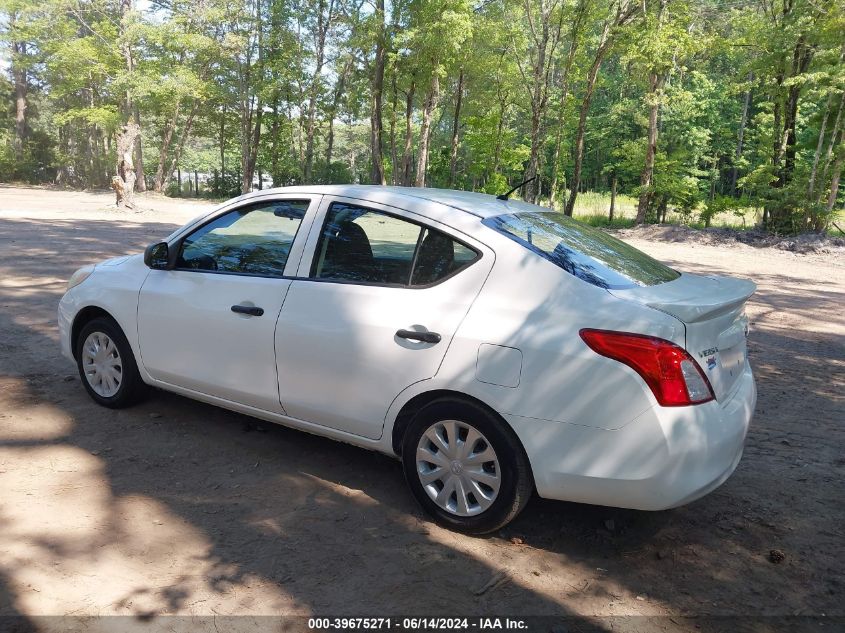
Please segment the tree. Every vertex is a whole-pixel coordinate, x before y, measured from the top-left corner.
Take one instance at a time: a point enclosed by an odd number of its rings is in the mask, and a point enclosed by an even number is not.
[[[195,195],[230,196],[257,187],[313,182],[367,182],[465,188],[499,194],[527,177],[537,176],[521,195],[577,215],[576,198],[584,189],[604,193],[615,217],[626,211],[621,196],[637,197],[638,221],[713,221],[717,213],[754,214],[761,209],[768,228],[779,232],[826,228],[841,198],[842,137],[845,126],[845,4],[831,0],[781,0],[724,4],[711,0],[391,0],[218,0],[133,3],[129,0],[0,0],[0,43],[4,64],[0,83],[0,178],[107,188],[116,173],[163,193],[182,193],[173,175]],[[129,159],[123,150],[128,137],[136,139]]]
[[[514,43],[513,49],[523,82],[529,92],[531,114],[530,121],[530,156],[524,178],[527,182],[523,192],[524,199],[529,202],[536,202],[540,188],[540,166],[545,120],[556,48],[559,42],[564,14],[560,7],[558,0],[540,0],[537,4],[531,0],[524,0],[524,18],[528,28],[519,30],[528,32],[528,42],[527,51]],[[529,57],[530,73],[525,70],[521,61],[521,57]]]
[[[640,5],[630,0],[616,0],[611,7],[611,13],[604,19],[592,62],[589,68],[580,110],[575,142],[574,153],[575,158],[570,193],[563,212],[568,216],[573,216],[575,202],[581,182],[586,124],[598,74],[605,56],[614,42],[617,30],[629,24],[638,13]]]
[[[413,51],[412,61],[418,69],[412,86],[420,85],[425,87],[419,135],[419,142],[414,183],[417,187],[425,187],[433,119],[439,104],[441,80],[452,67],[465,40],[470,36],[472,28],[471,9],[467,0],[412,0],[409,4],[409,26],[399,42]],[[408,140],[410,133],[410,117],[406,118],[406,159],[409,155]],[[411,93],[411,108],[414,99]],[[410,170],[406,168],[406,177]]]
[[[313,14],[312,18],[316,23],[313,28],[314,68],[310,81],[307,116],[305,162],[303,173],[305,182],[312,182],[313,178],[314,146],[316,126],[317,104],[322,84],[322,72],[325,61],[326,42],[328,33],[333,21],[335,4],[334,0],[317,0],[316,6],[312,7]]]
[[[376,24],[376,41],[371,88],[371,161],[372,165],[371,180],[373,184],[385,184],[382,153],[383,141],[382,110],[382,101],[384,81],[386,52],[385,17],[385,9],[384,0],[376,0],[375,20]]]
[[[574,8],[569,34],[568,50],[564,60],[560,78],[557,114],[558,118],[555,135],[554,150],[552,162],[552,178],[550,186],[550,204],[554,207],[558,193],[558,181],[560,173],[560,158],[562,141],[566,119],[566,109],[570,86],[570,76],[583,33],[589,4],[589,0],[578,0]]]
[[[112,179],[112,186],[116,195],[116,206],[121,210],[131,210],[135,209],[134,197],[136,174],[133,155],[137,138],[140,134],[140,128],[132,121],[128,121],[121,129],[117,137],[116,150],[117,157],[116,174]]]

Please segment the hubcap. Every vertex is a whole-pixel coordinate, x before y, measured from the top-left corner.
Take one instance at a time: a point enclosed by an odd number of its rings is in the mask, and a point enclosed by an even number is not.
[[[116,345],[104,332],[92,332],[85,340],[82,350],[82,366],[85,378],[93,391],[102,397],[112,397],[117,393],[120,387],[122,378],[122,361]]]
[[[501,484],[499,463],[495,452],[486,437],[469,423],[452,420],[434,422],[419,439],[416,456],[417,475],[424,489],[431,499],[441,508],[452,514],[465,517],[480,514],[490,507],[497,497]]]

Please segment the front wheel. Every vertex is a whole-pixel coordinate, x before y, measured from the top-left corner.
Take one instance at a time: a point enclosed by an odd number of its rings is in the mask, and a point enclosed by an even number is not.
[[[136,402],[145,394],[146,387],[141,378],[130,346],[120,327],[112,319],[101,317],[92,320],[83,326],[76,341],[76,354],[78,370],[84,386],[89,394],[98,404],[111,408],[123,408]]]
[[[446,527],[470,534],[482,534],[494,531],[512,521],[527,503],[533,490],[533,481],[528,460],[522,447],[512,430],[496,417],[478,405],[463,400],[445,399],[428,404],[415,417],[404,435],[402,453],[405,476],[414,495],[425,510]]]

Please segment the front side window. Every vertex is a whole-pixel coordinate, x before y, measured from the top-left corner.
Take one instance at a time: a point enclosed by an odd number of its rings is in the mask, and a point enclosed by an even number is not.
[[[398,286],[424,286],[441,281],[474,262],[479,256],[476,251],[439,231],[389,214],[343,203],[331,203],[317,248],[311,276],[318,279]]]
[[[176,268],[182,269],[275,277],[283,276],[290,249],[309,204],[308,200],[264,202],[231,211],[202,226],[183,240]]]
[[[558,212],[530,212],[495,216],[482,220],[484,224],[505,235],[575,276],[593,285],[608,289],[621,289],[639,286],[650,286],[674,280],[679,277],[679,273],[624,242],[613,237],[601,230],[580,223]]]

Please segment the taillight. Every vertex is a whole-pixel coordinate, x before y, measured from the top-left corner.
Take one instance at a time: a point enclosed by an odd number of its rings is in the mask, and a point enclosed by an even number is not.
[[[682,348],[669,341],[651,336],[621,332],[589,329],[581,329],[580,335],[587,345],[598,354],[626,364],[637,372],[650,387],[659,404],[663,406],[684,406],[706,402],[714,399],[712,388],[708,380],[692,357]]]

